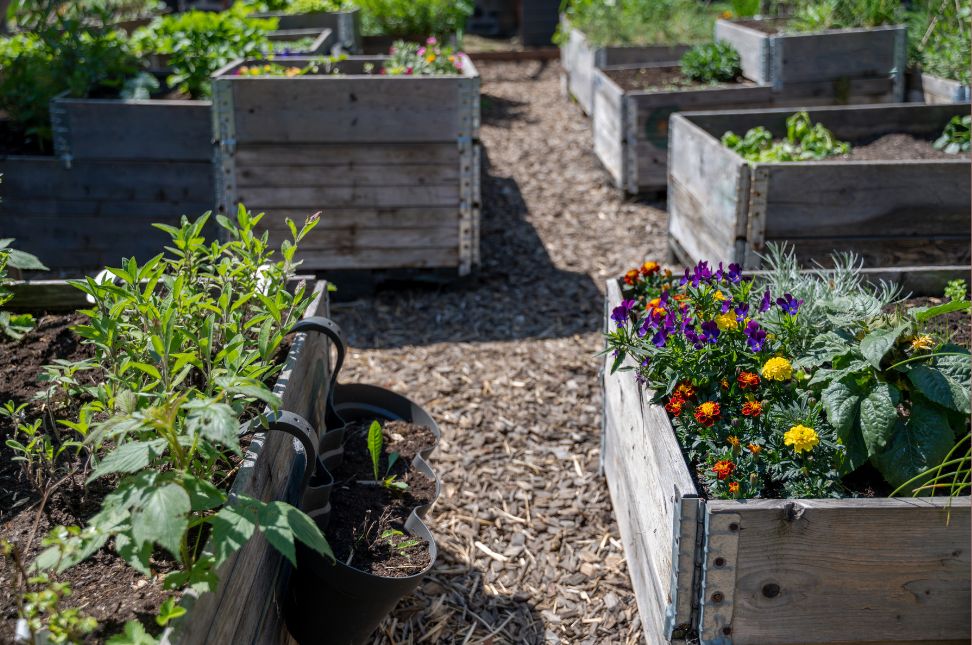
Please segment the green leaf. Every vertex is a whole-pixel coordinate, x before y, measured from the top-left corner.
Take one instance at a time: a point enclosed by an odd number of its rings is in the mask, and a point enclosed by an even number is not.
[[[279,501],[275,501],[266,504],[261,510],[259,516],[259,528],[270,544],[279,551],[295,566],[297,565],[294,544],[294,538],[298,539],[303,543],[320,554],[333,560],[334,556],[326,540],[320,530],[312,519],[298,509],[289,504]]]
[[[151,569],[151,557],[155,546],[151,542],[146,542],[139,545],[134,541],[125,533],[120,533],[115,536],[115,549],[117,553],[125,562],[144,575],[149,576],[152,574]]]
[[[862,400],[860,406],[860,419],[862,435],[869,455],[883,451],[892,435],[898,418],[897,405],[900,400],[900,391],[893,385],[886,383],[878,383]]]
[[[183,485],[189,496],[192,511],[200,511],[207,510],[218,507],[224,504],[226,500],[225,494],[209,481],[190,475],[183,475]]]
[[[9,254],[8,263],[11,267],[21,270],[40,270],[45,271],[50,270],[35,255],[22,251],[14,249],[8,249]]]
[[[381,424],[377,421],[373,421],[369,428],[367,439],[367,445],[372,461],[374,476],[375,481],[380,479],[379,471],[380,459],[382,452],[383,440]]]
[[[861,431],[859,419],[859,410],[862,391],[852,376],[846,376],[842,379],[833,382],[823,391],[821,398],[827,418],[836,431],[839,439],[846,448],[849,470],[854,470],[866,461],[868,452]]]
[[[111,473],[129,473],[144,469],[156,458],[164,452],[167,445],[166,439],[157,439],[148,441],[138,441],[126,443],[109,453],[100,461],[87,480],[88,483]]]
[[[892,486],[899,486],[929,469],[938,465],[944,460],[954,445],[954,435],[946,416],[933,406],[923,402],[919,398],[913,403],[907,423],[898,422],[894,435],[885,451],[872,457],[873,463]]]
[[[213,528],[212,542],[210,546],[217,566],[226,560],[230,555],[244,546],[256,530],[258,509],[249,504],[245,503],[246,499],[241,497],[235,505],[225,506],[214,516],[208,519]]]
[[[149,634],[137,619],[126,622],[122,633],[114,635],[106,641],[106,645],[157,645],[159,641]]]
[[[233,410],[229,405],[222,403],[217,403],[207,400],[199,400],[186,403],[185,408],[189,410],[186,420],[186,430],[191,434],[198,434],[211,441],[224,445],[239,454],[240,450],[238,434],[238,420]]]
[[[902,324],[891,328],[880,329],[872,332],[863,338],[860,344],[861,352],[871,365],[876,369],[880,369],[882,360],[891,349],[904,332],[909,329],[910,325],[906,324]]]
[[[191,507],[189,495],[176,483],[168,483],[150,492],[141,506],[132,512],[132,536],[137,545],[148,543],[157,543],[176,557],[180,557],[180,550],[183,535],[188,529],[188,517]]]
[[[950,301],[942,304],[930,307],[915,308],[908,310],[919,323],[933,318],[942,315],[957,311],[964,311],[969,309],[972,304],[968,301],[963,299]]]
[[[186,608],[176,603],[176,600],[172,597],[168,597],[159,608],[159,612],[155,620],[158,625],[164,627],[172,620],[178,618],[187,613]]]
[[[274,409],[279,409],[281,402],[280,398],[276,395],[265,385],[260,380],[240,377],[235,378],[219,377],[215,379],[216,384],[226,392],[262,401]]]
[[[917,365],[907,372],[908,379],[928,400],[951,410],[968,414],[969,410],[969,400],[968,383],[961,385],[948,378],[941,370],[925,365]]]

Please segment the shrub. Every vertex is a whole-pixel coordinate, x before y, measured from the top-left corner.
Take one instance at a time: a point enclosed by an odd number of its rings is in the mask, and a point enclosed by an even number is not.
[[[726,83],[733,82],[742,75],[740,56],[731,44],[723,42],[699,44],[683,55],[680,62],[682,73],[685,77],[700,83]]]
[[[787,23],[787,30],[802,32],[810,32],[837,29],[874,27],[896,23],[903,18],[900,0],[813,0],[798,3],[791,17]]]
[[[401,37],[434,35],[441,37],[462,31],[467,19],[472,13],[474,6],[473,0],[356,0],[362,11],[362,30],[365,35],[380,35]]]
[[[972,55],[972,33],[969,26],[972,8],[969,0],[960,0],[956,2],[941,2],[937,0],[915,0],[911,5],[908,13],[909,43],[909,63],[929,73],[968,84],[970,80],[970,59]]]
[[[694,0],[619,0],[609,3],[602,0],[566,0],[564,11],[572,26],[582,31],[594,46],[646,45],[657,45],[704,42],[710,40],[717,12],[705,3]],[[562,40],[564,36],[560,34],[557,40]]]

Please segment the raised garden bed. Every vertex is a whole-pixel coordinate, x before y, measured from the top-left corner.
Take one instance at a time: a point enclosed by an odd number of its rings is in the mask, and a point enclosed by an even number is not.
[[[253,13],[252,18],[274,18],[278,20],[278,26],[279,30],[328,29],[333,32],[337,45],[346,53],[357,53],[361,51],[360,16],[359,8],[346,11],[332,12],[317,12],[297,14],[289,14],[281,12]]]
[[[715,85],[692,84],[682,79],[678,65],[653,65],[649,66],[615,66],[594,70],[593,124],[595,152],[611,176],[616,186],[630,193],[665,190],[668,180],[667,160],[668,156],[669,118],[672,113],[686,109],[731,108],[769,105],[771,101],[771,86],[745,81]]]
[[[785,21],[770,19],[720,20],[716,21],[715,39],[729,42],[740,52],[744,77],[772,85],[781,104],[806,106],[837,103],[848,104],[887,102],[900,102],[904,100],[904,73],[906,65],[906,27],[902,25],[886,26],[863,29],[845,29],[806,33],[784,33]]]
[[[662,63],[675,63],[690,48],[686,45],[656,46],[630,46],[596,47],[590,44],[582,31],[572,27],[566,19],[561,20],[561,30],[567,34],[567,40],[561,47],[561,63],[565,73],[565,91],[575,98],[585,114],[592,116],[594,111],[595,69],[619,65]]]
[[[929,104],[936,104],[966,102],[970,100],[970,92],[969,85],[953,80],[914,70],[908,76],[908,101],[923,102]]]
[[[789,241],[802,262],[827,261],[832,251],[856,251],[869,267],[967,265],[969,261],[969,159],[967,155],[943,155],[930,147],[952,116],[968,113],[968,105],[904,105],[817,108],[809,111],[812,121],[822,123],[838,138],[861,146],[846,160],[836,157],[819,161],[751,164],[720,142],[727,130],[741,135],[754,126],[765,126],[777,137],[782,136],[790,109],[685,113],[672,116],[668,195],[670,240],[680,257],[736,262],[755,269],[767,241]],[[891,134],[907,136],[884,141],[891,149],[873,151],[869,161],[865,145]]]
[[[603,462],[647,642],[660,643],[696,631],[702,644],[968,642],[970,615],[969,498],[908,498],[709,500],[696,485],[664,408],[653,404],[630,372],[611,372],[612,357],[608,356],[604,366]],[[607,282],[606,317],[622,300],[617,281]]]
[[[322,210],[322,222],[303,243],[301,253],[305,269],[446,269],[465,276],[479,263],[479,74],[467,58],[461,75],[427,76],[386,76],[377,74],[384,57],[354,57],[336,64],[341,75],[306,75],[298,77],[241,77],[234,73],[244,62],[234,64],[216,74],[214,82],[214,122],[217,134],[217,196],[220,211],[235,210],[237,202],[268,215],[264,221],[274,240],[286,231],[283,218]],[[305,66],[312,60],[296,58],[287,60],[288,65]]]
[[[271,42],[286,48],[286,55],[329,55],[337,42],[335,32],[329,28],[310,28],[281,29],[270,33],[268,37]],[[288,47],[287,43],[294,43]]]

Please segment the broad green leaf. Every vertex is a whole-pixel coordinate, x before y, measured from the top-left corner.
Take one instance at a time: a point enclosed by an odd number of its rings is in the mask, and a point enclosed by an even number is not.
[[[969,309],[972,304],[966,300],[954,300],[935,306],[924,308],[916,308],[909,310],[917,321],[922,322],[933,318],[942,315],[957,311],[964,311]]]
[[[860,419],[862,435],[869,454],[870,455],[883,451],[892,435],[898,418],[897,405],[900,400],[900,391],[893,385],[879,382],[861,401],[860,408]]]
[[[160,626],[164,627],[172,620],[178,618],[187,613],[186,608],[178,604],[174,597],[168,597],[162,604],[156,617],[156,623]]]
[[[40,270],[44,271],[49,270],[35,255],[22,251],[14,249],[9,249],[8,266],[21,270]]]
[[[383,439],[381,424],[377,421],[373,421],[369,428],[367,438],[367,445],[371,458],[373,467],[374,477],[376,481],[380,479],[379,471],[380,465],[380,458],[382,453]]]
[[[925,365],[917,365],[907,372],[908,380],[929,400],[948,409],[958,412],[969,413],[969,399],[968,384],[960,385],[950,379],[941,370]]]
[[[125,625],[122,633],[115,635],[106,640],[106,645],[157,645],[159,641],[147,632],[140,622],[136,620],[129,620]]]
[[[99,478],[112,473],[129,473],[144,469],[156,458],[164,452],[167,445],[166,439],[156,439],[148,441],[136,441],[123,444],[108,454],[100,461],[87,480],[89,483]]]
[[[229,405],[222,403],[217,403],[207,400],[189,402],[185,407],[189,410],[186,420],[186,429],[191,434],[199,434],[208,440],[224,445],[237,453],[240,452],[237,417]]]
[[[150,542],[145,542],[140,545],[133,541],[130,536],[125,533],[120,533],[115,536],[115,550],[122,559],[136,570],[147,576],[151,576],[151,557],[155,546]]]
[[[219,377],[215,379],[216,384],[227,392],[259,400],[267,404],[272,408],[276,409],[280,407],[281,403],[279,396],[275,395],[269,388],[257,379],[241,378],[233,378]]]
[[[191,507],[189,495],[177,484],[169,483],[149,492],[140,508],[134,509],[131,522],[133,540],[140,546],[145,543],[157,543],[176,557],[180,557],[180,549],[182,538],[188,527],[188,517]]]
[[[867,449],[861,431],[859,417],[860,401],[862,393],[852,376],[846,376],[840,380],[832,382],[822,393],[821,398],[828,421],[835,428],[838,437],[846,449],[849,470],[854,470],[865,462],[867,458]]]
[[[906,324],[902,324],[891,328],[879,329],[870,333],[861,341],[860,346],[861,352],[871,365],[877,369],[880,369],[882,360],[894,345],[902,334],[909,329],[910,325]]]
[[[954,436],[945,415],[934,407],[919,400],[913,402],[907,423],[899,422],[886,450],[872,457],[872,461],[888,482],[893,486],[899,486],[942,462],[954,445]]]
[[[243,547],[253,534],[256,529],[257,509],[248,504],[237,504],[225,506],[215,515],[208,519],[213,528],[212,541],[210,545],[217,566],[223,562],[233,553]]]
[[[266,504],[261,510],[259,516],[259,528],[270,544],[279,551],[296,567],[296,559],[294,541],[295,537],[317,552],[333,560],[334,558],[330,548],[320,530],[310,518],[296,508],[284,502],[276,501]]]
[[[225,503],[226,499],[225,494],[209,481],[190,475],[183,475],[183,482],[184,487],[189,496],[192,510],[197,511],[207,510],[218,507]]]

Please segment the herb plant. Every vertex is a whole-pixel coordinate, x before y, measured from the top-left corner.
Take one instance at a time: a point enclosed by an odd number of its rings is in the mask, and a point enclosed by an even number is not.
[[[362,33],[366,35],[380,35],[404,38],[428,35],[443,37],[462,31],[474,8],[474,0],[356,0],[362,12]]]
[[[805,0],[797,3],[792,15],[786,25],[788,31],[811,32],[838,29],[874,27],[897,23],[902,17],[902,8],[899,0]]]
[[[968,84],[970,80],[970,53],[972,49],[972,30],[969,23],[972,18],[972,3],[968,0],[914,0],[908,4],[908,21],[909,63],[930,74]]]
[[[777,162],[819,160],[831,156],[845,154],[850,151],[850,144],[839,140],[821,123],[813,124],[807,112],[801,111],[790,116],[786,121],[786,137],[782,140],[774,140],[772,134],[764,127],[760,126],[751,129],[742,137],[728,130],[722,137],[723,144],[750,162]]]
[[[380,464],[383,448],[383,436],[381,424],[377,421],[373,421],[369,427],[367,438],[367,445],[372,462],[374,481],[389,489],[402,490],[408,490],[408,485],[403,482],[396,481],[396,476],[388,474],[400,456],[398,452],[391,453],[388,458],[385,473],[381,474]]]
[[[963,279],[956,279],[948,282],[944,290],[944,294],[947,299],[951,301],[967,300],[968,288],[968,283]]]
[[[442,46],[434,36],[427,39],[424,45],[402,41],[396,41],[391,49],[390,55],[384,64],[382,73],[388,75],[438,75],[461,74],[463,66],[463,56],[461,52],[455,52],[452,48]]]
[[[618,0],[611,2],[600,0],[566,0],[563,7],[563,12],[570,22],[571,27],[581,30],[594,46],[633,45],[661,45],[683,43],[698,43],[710,40],[717,14],[716,10],[707,4],[693,0]],[[558,33],[557,40],[561,42],[566,38],[566,34]]]
[[[48,270],[36,256],[9,247],[15,241],[11,238],[0,239],[0,307],[6,305],[13,297],[13,293],[10,287],[12,281],[8,274],[8,268],[19,270]],[[18,340],[34,327],[34,317],[30,314],[16,314],[6,311],[0,310],[0,332],[10,338]]]
[[[942,134],[933,144],[935,149],[943,151],[950,154],[955,154],[968,152],[972,146],[970,142],[970,130],[972,130],[972,116],[968,115],[954,116],[946,126]]]
[[[740,57],[738,52],[728,42],[717,42],[697,45],[684,54],[680,60],[681,70],[683,75],[693,81],[706,84],[735,82],[742,74]]]

